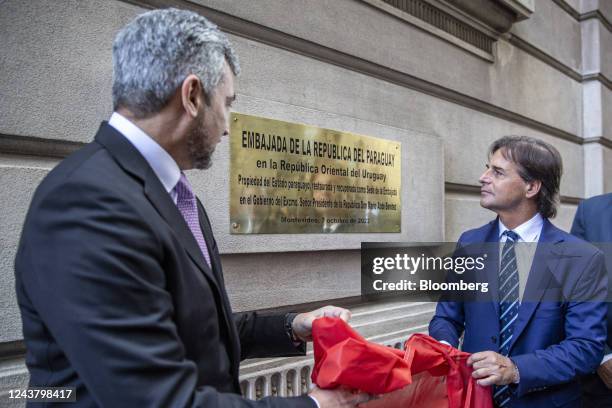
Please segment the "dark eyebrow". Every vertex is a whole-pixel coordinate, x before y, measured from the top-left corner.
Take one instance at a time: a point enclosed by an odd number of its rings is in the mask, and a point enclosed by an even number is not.
[[[502,168],[498,166],[491,165],[488,163],[486,163],[485,166],[488,169],[493,169],[495,171],[502,172],[500,173],[505,173],[505,169]]]

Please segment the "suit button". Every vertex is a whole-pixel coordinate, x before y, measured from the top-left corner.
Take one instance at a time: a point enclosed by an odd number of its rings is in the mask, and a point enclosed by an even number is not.
[[[491,336],[491,340],[493,344],[497,344],[497,336]]]

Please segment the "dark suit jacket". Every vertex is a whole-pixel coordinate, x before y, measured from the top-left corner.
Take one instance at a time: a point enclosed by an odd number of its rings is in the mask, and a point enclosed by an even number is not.
[[[571,231],[572,234],[587,241],[592,242],[603,250],[606,260],[606,265],[609,279],[608,300],[612,300],[612,296],[610,276],[612,275],[612,193],[591,198],[581,202],[577,210]],[[612,303],[608,303],[607,324],[608,337],[607,338],[607,353],[612,352]]]
[[[315,407],[309,397],[265,399],[257,402],[245,400],[239,394],[239,361],[244,358],[304,354],[304,347],[295,347],[284,329],[285,316],[253,313],[233,314],[225,290],[219,254],[207,216],[200,204],[201,227],[211,255],[212,270],[206,263],[194,238],[176,206],[146,161],[127,139],[108,124],[102,123],[94,141],[62,162],[46,177],[35,193],[24,226],[15,264],[17,295],[21,312],[31,386],[72,386],[77,388],[77,406],[130,407]]]
[[[514,408],[538,408],[546,406],[567,407],[580,407],[581,391],[577,376],[591,372],[600,362],[603,356],[606,331],[603,321],[606,311],[605,301],[607,279],[605,273],[603,254],[593,246],[560,230],[545,220],[529,275],[510,344],[509,355],[520,371],[520,382],[514,389],[510,405]],[[497,244],[484,247],[482,243],[499,243],[498,221],[494,220],[480,228],[465,232],[460,238],[458,246],[474,256],[488,255],[482,275],[478,280],[489,282],[490,291],[487,298],[463,302],[455,300],[439,302],[429,328],[430,335],[439,340],[444,340],[457,348],[460,336],[464,335],[462,350],[472,353],[489,350],[499,352],[500,312],[498,293],[499,248]]]

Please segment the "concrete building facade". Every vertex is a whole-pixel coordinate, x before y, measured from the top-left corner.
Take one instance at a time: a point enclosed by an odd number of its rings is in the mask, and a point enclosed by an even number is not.
[[[222,256],[227,286],[234,310],[309,308],[322,303],[349,305],[355,310],[354,325],[370,339],[397,346],[413,332],[425,331],[434,305],[404,301],[365,303],[360,298],[360,242],[365,241],[439,242],[456,240],[463,230],[486,223],[493,215],[480,207],[478,178],[484,167],[488,145],[502,135],[517,134],[538,137],[554,145],[562,154],[564,165],[559,216],[552,222],[568,230],[580,199],[612,191],[612,0],[60,0],[0,0],[0,315],[0,398],[6,397],[7,390],[27,386],[20,316],[15,297],[13,262],[21,228],[33,192],[45,174],[63,158],[91,140],[100,122],[111,116],[112,44],[115,33],[136,15],[150,9],[170,6],[190,9],[208,17],[228,33],[241,60],[242,73],[237,82],[236,112],[402,141],[402,233],[380,234],[231,235],[229,219],[229,141],[218,146],[211,170],[188,174],[208,211]],[[244,393],[252,399],[269,394],[294,395],[308,388],[309,357],[300,359],[247,360],[242,369]]]

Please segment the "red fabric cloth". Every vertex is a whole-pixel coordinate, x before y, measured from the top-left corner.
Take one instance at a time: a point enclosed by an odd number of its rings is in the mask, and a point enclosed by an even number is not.
[[[365,405],[369,408],[398,407],[461,408],[493,408],[491,387],[480,387],[471,376],[472,370],[466,363],[469,354],[441,343],[431,337],[421,334],[414,334],[405,344],[405,350],[400,350],[369,342],[352,329],[349,325],[340,319],[332,318],[322,318],[314,321],[312,330],[315,362],[311,380],[321,388],[334,388],[341,386],[377,395],[385,394],[380,399],[372,401]]]

